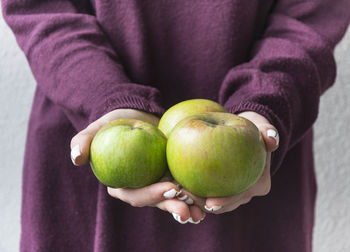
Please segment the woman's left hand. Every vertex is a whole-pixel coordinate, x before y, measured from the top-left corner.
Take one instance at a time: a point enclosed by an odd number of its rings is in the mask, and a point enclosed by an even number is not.
[[[238,115],[247,119],[251,121],[256,125],[260,132],[265,142],[267,150],[266,164],[263,172],[261,176],[255,184],[245,191],[241,193],[232,196],[226,197],[208,198],[204,198],[198,197],[190,193],[185,190],[183,190],[182,194],[177,197],[182,198],[188,201],[193,202],[201,208],[202,210],[210,213],[219,214],[235,210],[237,208],[241,205],[248,203],[253,197],[260,196],[265,196],[270,192],[271,184],[270,168],[271,152],[275,151],[278,147],[279,141],[279,136],[276,128],[272,125],[269,122],[266,118],[254,112],[249,111],[243,112]]]

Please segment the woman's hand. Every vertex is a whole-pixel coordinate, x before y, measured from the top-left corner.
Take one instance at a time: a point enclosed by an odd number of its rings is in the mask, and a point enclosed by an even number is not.
[[[141,188],[107,188],[108,193],[113,197],[121,200],[135,207],[141,207],[146,206],[157,207],[162,210],[167,211],[172,214],[173,214],[174,219],[183,224],[188,222],[198,224],[205,216],[205,212],[195,205],[189,205],[184,201],[177,199],[177,197],[181,192],[180,188],[175,183],[171,183],[172,179],[167,173],[160,182]],[[71,158],[74,165],[79,166],[83,165],[89,162],[90,145],[93,138],[101,127],[114,120],[121,118],[128,118],[141,120],[157,126],[160,119],[151,114],[133,109],[117,109],[108,113],[92,123],[86,128],[73,137],[71,141]]]
[[[185,195],[189,198],[204,211],[219,214],[226,212],[233,211],[241,205],[248,203],[253,197],[260,196],[264,196],[268,194],[271,187],[270,166],[271,152],[275,151],[278,147],[279,142],[279,138],[277,130],[274,126],[270,124],[268,120],[264,117],[254,112],[248,111],[237,114],[251,121],[256,125],[260,132],[265,142],[267,150],[266,164],[262,175],[256,183],[247,190],[243,192],[233,196],[226,197],[208,198],[204,198],[198,197],[184,190],[181,195]]]

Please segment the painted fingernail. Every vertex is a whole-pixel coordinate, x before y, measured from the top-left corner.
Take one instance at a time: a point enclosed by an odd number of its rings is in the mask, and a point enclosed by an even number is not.
[[[205,205],[204,208],[208,211],[213,212],[217,211],[223,207],[221,206],[214,206],[210,207],[210,208]]]
[[[163,196],[164,198],[169,199],[173,198],[181,193],[181,191],[175,191],[177,190],[173,188],[173,189],[170,190],[164,193]]]
[[[175,220],[182,224],[186,224],[189,220],[190,219],[183,221],[182,221],[180,216],[178,214],[174,213],[172,213],[173,216]]]
[[[267,136],[270,137],[274,138],[276,142],[276,145],[279,145],[279,137],[278,133],[274,130],[273,129],[269,129],[268,131],[267,129]]]
[[[80,146],[78,145],[74,146],[71,150],[71,159],[74,165],[78,165],[76,163],[76,158],[80,156],[81,156]]]
[[[191,217],[188,219],[188,223],[189,222],[193,224],[199,224],[201,220],[196,221],[196,223]]]
[[[191,205],[194,203],[193,199],[187,195],[184,195],[180,197],[177,197],[178,199],[184,201],[186,204]]]
[[[188,198],[189,199],[185,200],[186,204],[190,205],[194,204],[194,202],[192,198],[188,197]]]

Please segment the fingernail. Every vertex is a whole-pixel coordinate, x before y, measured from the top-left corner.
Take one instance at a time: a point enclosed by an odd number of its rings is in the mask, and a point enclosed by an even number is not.
[[[191,205],[194,203],[193,199],[189,197],[185,200],[186,204]]]
[[[186,224],[189,220],[190,219],[183,221],[182,221],[180,216],[178,214],[174,213],[172,213],[173,216],[175,220],[182,224]]]
[[[193,199],[187,195],[183,195],[182,197],[177,197],[178,199],[184,201],[186,204],[191,205],[194,203]]]
[[[268,131],[267,129],[267,136],[270,137],[274,138],[276,142],[276,145],[279,145],[279,137],[278,133],[274,130],[273,129],[269,129]]]
[[[163,196],[164,198],[169,199],[173,198],[181,193],[181,191],[175,191],[177,190],[173,188],[173,189],[170,190],[164,193]]]
[[[71,159],[74,165],[77,165],[75,161],[77,157],[81,156],[80,146],[78,145],[77,145],[73,147],[71,151]]]
[[[223,207],[221,206],[214,206],[210,207],[210,208],[205,205],[204,208],[208,211],[213,212],[217,211]]]
[[[201,220],[196,221],[196,222],[190,217],[188,221],[189,222],[193,224],[199,224]]]

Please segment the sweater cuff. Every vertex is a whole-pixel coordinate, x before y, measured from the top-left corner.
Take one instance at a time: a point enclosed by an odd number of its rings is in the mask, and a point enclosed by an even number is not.
[[[263,116],[274,126],[275,126],[278,132],[280,139],[279,145],[278,149],[271,154],[271,164],[270,171],[271,175],[275,174],[282,162],[287,150],[288,135],[287,135],[282,123],[273,111],[267,106],[257,103],[245,101],[246,102],[241,102],[235,105],[225,106],[229,113],[237,114],[246,111],[252,111],[257,113]]]

